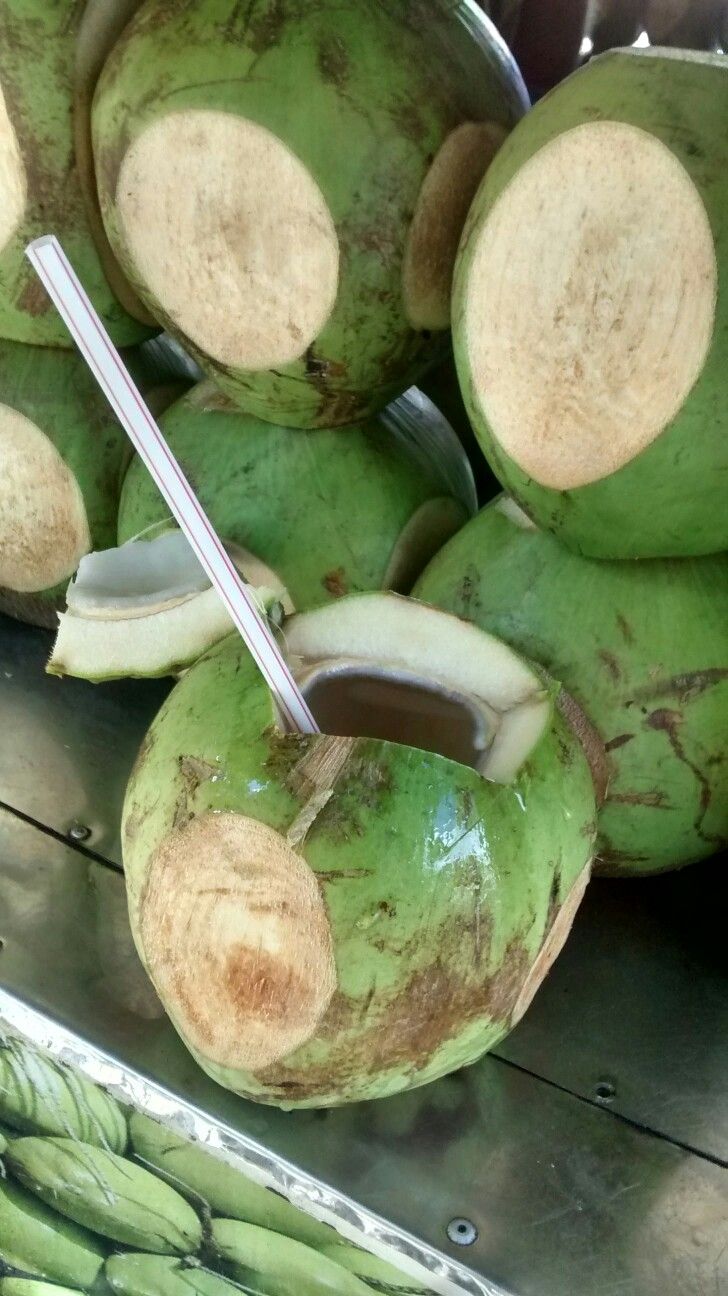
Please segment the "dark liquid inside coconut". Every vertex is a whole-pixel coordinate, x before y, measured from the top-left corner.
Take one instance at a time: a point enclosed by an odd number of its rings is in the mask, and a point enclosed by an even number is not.
[[[468,766],[476,766],[487,748],[491,737],[487,718],[474,700],[464,695],[448,691],[429,681],[388,670],[364,670],[359,666],[324,665],[311,671],[301,683],[303,693],[322,731],[327,734],[350,737],[363,736],[394,741],[427,751],[434,752]]]

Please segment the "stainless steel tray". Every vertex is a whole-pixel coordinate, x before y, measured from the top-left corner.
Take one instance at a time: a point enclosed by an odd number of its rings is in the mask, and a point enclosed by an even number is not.
[[[525,1020],[493,1056],[433,1086],[381,1102],[328,1112],[284,1113],[233,1098],[201,1075],[169,1028],[131,955],[119,872],[118,817],[126,777],[145,728],[169,687],[166,683],[93,686],[43,675],[51,636],[0,617],[0,908],[0,1019],[181,1128],[220,1149],[231,1159],[261,1167],[291,1197],[381,1250],[409,1255],[430,1271],[436,1290],[551,1296],[728,1296],[728,990],[719,860],[650,882],[593,882],[566,950]]]

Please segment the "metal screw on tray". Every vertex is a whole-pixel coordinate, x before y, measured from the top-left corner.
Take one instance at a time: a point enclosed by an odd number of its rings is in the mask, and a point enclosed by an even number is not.
[[[612,1081],[606,1080],[600,1080],[595,1086],[594,1093],[597,1100],[604,1105],[612,1102],[616,1094],[616,1086]]]
[[[449,1222],[446,1230],[448,1238],[452,1243],[463,1246],[468,1246],[473,1244],[477,1239],[478,1235],[478,1231],[473,1222],[463,1217],[456,1217]]]
[[[72,822],[67,831],[68,837],[75,842],[86,842],[91,836],[91,827],[77,821]]]

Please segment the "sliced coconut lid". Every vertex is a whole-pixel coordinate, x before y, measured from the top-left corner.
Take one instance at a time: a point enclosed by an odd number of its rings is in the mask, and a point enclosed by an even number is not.
[[[356,725],[355,732],[387,737],[441,753],[470,764],[492,781],[509,782],[538,742],[552,715],[552,697],[542,677],[502,641],[453,615],[397,595],[377,592],[350,597],[323,608],[294,616],[285,625],[286,650],[302,691],[318,701],[319,710],[334,690],[344,732],[349,721]],[[326,715],[319,716],[327,729],[334,729],[337,711],[329,699]],[[408,706],[403,695],[416,689],[417,701]]]
[[[59,617],[59,630],[48,667],[49,673],[73,675],[93,680],[132,676],[158,676],[182,670],[233,629],[233,623],[181,530],[165,531],[151,539],[135,539],[117,548],[87,555],[67,593],[67,612]],[[285,613],[294,610],[288,594],[275,572],[240,546],[228,545],[228,551],[242,577],[255,588],[262,611],[270,611],[278,604]]]

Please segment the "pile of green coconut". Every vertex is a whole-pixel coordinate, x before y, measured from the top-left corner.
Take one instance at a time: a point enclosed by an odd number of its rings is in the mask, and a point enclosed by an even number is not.
[[[117,677],[179,677],[145,739],[128,785],[122,831],[130,920],[139,955],[175,1028],[205,1071],[240,1095],[285,1106],[329,1105],[393,1094],[475,1061],[519,1021],[564,944],[592,873],[633,877],[683,867],[728,843],[728,135],[728,59],[676,50],[614,50],[594,60],[530,109],[518,69],[488,19],[442,0],[319,1],[140,0],[12,0],[0,15],[0,594],[4,611],[57,629],[48,671],[102,683]],[[30,238],[56,232],[229,554],[271,625],[321,733],[293,733],[154,483],[103,400],[23,253]]]

